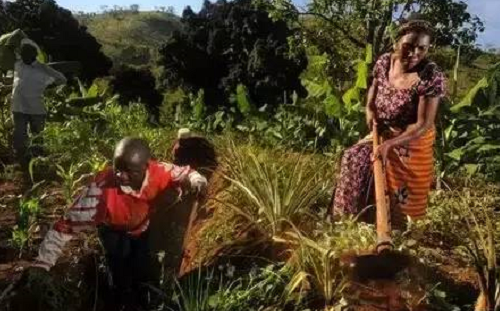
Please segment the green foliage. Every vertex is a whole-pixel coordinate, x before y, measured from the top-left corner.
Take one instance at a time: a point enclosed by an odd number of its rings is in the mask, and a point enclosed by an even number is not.
[[[247,115],[251,112],[252,106],[249,100],[248,95],[248,90],[244,85],[240,84],[239,83],[236,89],[235,101],[239,110],[243,115]]]
[[[57,176],[62,179],[63,194],[67,204],[70,205],[74,199],[75,193],[80,183],[86,176],[81,174],[81,170],[83,163],[75,165],[71,164],[68,169],[63,168],[60,164],[56,164],[57,170]]]
[[[98,124],[103,118],[102,108],[117,101],[117,96],[110,97],[107,84],[99,83],[97,80],[87,88],[81,81],[78,81],[79,90],[66,86],[62,86],[50,91],[44,99],[49,111],[48,120],[55,122],[62,122],[66,120],[79,119]]]
[[[192,102],[193,111],[193,115],[196,121],[197,120],[201,120],[205,113],[205,107],[204,98],[205,94],[203,90],[199,90],[197,95]]]
[[[376,244],[376,235],[373,226],[359,223],[353,218],[344,218],[333,223],[331,222],[319,221],[313,231],[307,235],[299,233],[293,233],[289,234],[289,238],[296,241],[299,246],[295,251],[290,263],[295,272],[294,276],[290,283],[291,289],[311,286],[320,294],[326,305],[331,305],[340,299],[348,279],[347,270],[347,264],[342,262],[342,257],[348,254],[354,256],[358,251],[362,251],[368,249]]]
[[[307,157],[296,156],[292,158],[288,155],[281,157],[281,161],[276,161],[277,155],[257,155],[251,148],[237,149],[233,145],[227,155],[228,167],[228,173],[226,178],[232,182],[231,196],[236,199],[232,203],[224,202],[256,226],[265,235],[270,234],[271,236],[278,235],[295,225],[299,225],[301,217],[306,214],[317,204],[322,201],[323,196],[329,196],[329,183],[323,180],[325,163],[315,167],[309,162]]]
[[[12,153],[10,143],[12,141],[13,125],[12,115],[10,107],[10,102],[6,93],[10,90],[6,87],[7,91],[4,90],[4,87],[0,81],[0,158],[2,162],[6,158]]]
[[[198,273],[191,275],[186,279],[181,282],[175,280],[176,290],[172,300],[177,304],[179,310],[186,311],[206,311],[213,310],[213,303],[210,299],[213,294],[217,291],[217,285],[213,279],[215,273],[210,271],[208,276],[202,273],[202,269],[198,269]]]
[[[40,202],[39,198],[28,198],[24,197],[20,199],[18,207],[18,218],[16,226],[13,228],[11,241],[14,246],[19,249],[21,254],[27,243],[28,243],[37,223],[37,218],[41,211]]]
[[[270,265],[263,268],[254,267],[249,274],[237,281],[233,282],[231,287],[219,292],[216,296],[218,301],[216,310],[226,311],[239,310],[246,310],[257,311],[265,308],[276,311],[285,309],[294,310],[300,310],[304,309],[301,300],[301,293],[288,292],[288,285],[291,280],[292,272],[289,267],[281,265]]]
[[[238,0],[229,2],[221,1],[217,3],[206,1],[198,14],[187,8],[183,13],[182,22],[184,31],[174,33],[160,50],[159,65],[164,66],[160,79],[162,85],[171,88],[183,86],[195,94],[202,88],[205,93],[205,104],[209,113],[214,113],[221,108],[232,108],[230,98],[240,84],[245,85],[248,97],[258,108],[267,105],[271,111],[284,100],[290,99],[294,91],[303,98],[305,92],[298,77],[308,63],[300,47],[290,54],[289,38],[297,33],[282,21],[272,21],[262,6],[256,5],[249,0]]]
[[[328,43],[339,42],[339,38],[345,43],[351,44],[359,48],[364,48],[366,44],[373,44],[374,55],[380,55],[390,44],[390,27],[395,16],[398,22],[413,13],[420,13],[423,18],[434,24],[444,25],[436,31],[436,41],[439,46],[454,45],[471,45],[477,37],[478,33],[484,31],[483,23],[478,17],[469,14],[467,4],[450,0],[431,1],[427,0],[416,0],[408,1],[404,0],[382,1],[351,0],[347,1],[341,0],[313,0],[306,7],[302,8],[287,0],[272,0],[268,6],[272,16],[277,19],[283,19],[293,22],[300,23],[303,15],[316,19],[319,26],[313,31],[305,33],[307,38],[317,39],[321,38]]]
[[[183,107],[187,105],[188,97],[185,91],[181,88],[177,88],[172,90],[167,90],[164,94],[162,105],[160,108],[160,123],[169,125],[182,122],[180,119],[182,115],[181,111]]]
[[[372,60],[372,51],[371,46],[367,46],[365,59],[357,61],[356,83],[343,94],[341,102],[334,86],[327,77],[313,74],[323,65],[328,62],[326,55],[311,55],[312,60],[310,69],[311,73],[307,73],[303,79],[303,82],[309,93],[307,100],[314,104],[322,103],[325,108],[324,112],[330,119],[331,127],[328,135],[333,141],[333,146],[347,146],[359,139],[364,128],[364,123],[359,121],[363,119],[363,100],[362,92],[367,89],[368,73],[368,69]]]
[[[200,270],[177,282],[172,301],[176,307],[170,310],[195,311],[222,311],[245,310],[255,311],[264,310],[282,310],[287,306],[294,310],[301,310],[300,295],[287,293],[287,286],[291,276],[291,271],[288,267],[281,265],[272,265],[262,268],[253,267],[250,273],[236,279],[232,278],[234,266],[220,266],[218,270],[214,269],[208,271]]]
[[[490,306],[494,306],[495,293],[498,289],[498,274],[496,262],[500,239],[497,228],[499,224],[498,217],[495,210],[498,203],[499,188],[495,185],[487,184],[479,180],[468,181],[474,188],[465,187],[459,190],[446,192],[440,191],[431,196],[429,211],[429,217],[424,221],[416,223],[413,229],[413,236],[418,236],[422,239],[435,238],[442,240],[441,245],[451,249],[452,256],[468,262],[477,271],[480,289],[485,298],[489,301]],[[419,257],[422,262],[429,264],[440,261],[427,254],[438,254],[433,245],[431,252],[425,247],[420,247],[414,255]],[[419,241],[424,245],[424,241]]]
[[[459,103],[452,105],[445,102],[446,107],[450,110],[444,112],[448,118],[447,126],[442,128],[444,129],[442,136],[446,143],[447,170],[455,169],[459,167],[466,170],[468,174],[481,173],[486,174],[487,177],[498,178],[500,166],[496,153],[500,148],[498,141],[498,121],[500,117],[500,97],[497,86],[500,80],[500,65],[495,65],[490,69],[485,77],[479,81]]]

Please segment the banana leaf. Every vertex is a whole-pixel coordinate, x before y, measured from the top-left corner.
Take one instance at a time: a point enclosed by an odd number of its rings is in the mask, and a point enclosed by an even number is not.
[[[0,37],[0,72],[2,71],[6,72],[14,69],[15,61],[16,63],[16,58],[15,49],[19,48],[22,39],[27,38],[27,36],[20,30],[18,29],[10,33],[5,34]]]

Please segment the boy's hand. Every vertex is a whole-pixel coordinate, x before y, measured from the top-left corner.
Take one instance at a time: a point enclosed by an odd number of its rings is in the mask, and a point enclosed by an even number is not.
[[[192,177],[191,181],[191,185],[192,189],[197,195],[198,200],[200,204],[204,203],[206,201],[207,193],[207,181],[205,177],[198,173],[196,175]]]

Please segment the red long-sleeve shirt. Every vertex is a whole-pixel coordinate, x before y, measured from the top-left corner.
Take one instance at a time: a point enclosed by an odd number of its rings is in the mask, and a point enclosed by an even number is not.
[[[165,163],[150,161],[142,187],[139,191],[134,191],[128,188],[118,186],[111,168],[105,170],[97,175],[93,180],[82,192],[68,211],[53,227],[47,234],[40,247],[37,259],[37,265],[48,269],[54,265],[61,254],[65,245],[72,237],[74,233],[95,228],[96,225],[104,224],[114,229],[124,231],[133,236],[139,235],[149,227],[149,223],[152,201],[165,190],[171,188],[178,188],[182,185],[189,185],[193,188],[199,189],[206,186],[207,180],[189,167],[181,167]]]

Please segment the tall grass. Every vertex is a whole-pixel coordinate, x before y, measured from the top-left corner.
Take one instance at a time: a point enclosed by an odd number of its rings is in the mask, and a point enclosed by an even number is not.
[[[500,288],[500,280],[497,264],[500,236],[498,232],[499,219],[496,211],[499,195],[499,189],[495,186],[476,181],[473,188],[464,187],[458,191],[439,192],[431,196],[430,211],[427,219],[416,224],[415,232],[425,238],[431,236],[435,238],[440,238],[445,247],[450,248],[453,255],[465,261],[475,269],[480,290],[480,296],[476,305],[476,311],[499,310],[498,295]],[[422,252],[419,256],[428,263],[434,260],[426,257]]]
[[[286,287],[290,279],[291,271],[286,265],[272,265],[262,268],[254,268],[251,273],[234,280],[225,272],[225,267],[213,270],[205,270],[201,269],[182,280],[176,281],[173,297],[173,306],[168,310],[191,311],[223,311],[246,310],[284,310],[286,305],[288,310],[303,310],[301,303],[301,296],[288,293]]]
[[[306,236],[297,232],[292,233],[288,233],[288,237],[299,245],[289,263],[293,268],[295,272],[294,276],[289,286],[290,291],[296,290],[302,287],[310,287],[317,292],[324,301],[326,306],[331,305],[340,299],[345,288],[348,283],[348,265],[349,261],[344,262],[345,259],[356,254],[360,251],[365,251],[372,248],[376,243],[377,239],[373,226],[356,222],[354,218],[345,218],[334,223],[322,221],[318,222],[316,229],[313,233]]]
[[[173,299],[174,302],[180,311],[206,311],[213,310],[210,299],[220,287],[220,286],[214,278],[214,272],[203,273],[202,269],[198,269],[198,273],[190,275],[187,279],[180,281],[175,280],[175,289]]]

